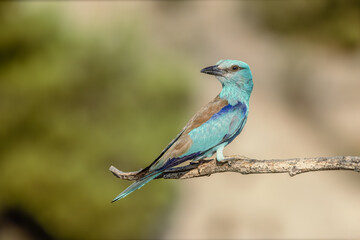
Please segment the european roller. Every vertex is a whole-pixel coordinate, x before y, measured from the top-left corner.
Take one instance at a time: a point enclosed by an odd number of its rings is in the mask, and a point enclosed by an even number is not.
[[[249,108],[249,100],[253,87],[252,75],[249,66],[244,62],[236,60],[220,60],[216,65],[204,68],[200,72],[216,76],[222,85],[222,90],[213,100],[203,107],[192,117],[181,131],[149,166],[139,172],[142,177],[131,185],[116,197],[112,202],[116,201],[126,196],[162,174],[166,170],[174,167],[189,160],[195,161],[211,156],[216,152],[216,159],[220,162],[224,160],[223,149],[237,137],[242,130],[247,120]]]

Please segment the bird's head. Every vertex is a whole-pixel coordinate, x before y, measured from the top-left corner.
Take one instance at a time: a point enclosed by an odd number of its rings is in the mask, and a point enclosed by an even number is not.
[[[220,82],[221,82],[223,86],[236,84],[240,87],[251,91],[253,84],[252,79],[252,75],[249,66],[244,62],[236,60],[220,60],[216,65],[204,68],[200,72],[208,74],[215,75]]]

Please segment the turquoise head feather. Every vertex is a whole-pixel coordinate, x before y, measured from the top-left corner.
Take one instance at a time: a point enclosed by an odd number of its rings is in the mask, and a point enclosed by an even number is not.
[[[252,91],[253,87],[252,75],[249,67],[246,63],[238,60],[220,60],[213,66],[208,67],[201,70],[201,72],[209,74],[216,76],[223,86],[223,88],[220,94],[220,97],[228,100],[231,105],[235,105],[239,102],[248,102],[250,95]]]

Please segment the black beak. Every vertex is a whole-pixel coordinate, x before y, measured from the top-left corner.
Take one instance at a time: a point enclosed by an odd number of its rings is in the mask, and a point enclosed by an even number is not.
[[[201,70],[202,73],[204,73],[217,76],[223,76],[224,72],[224,71],[218,68],[218,65],[213,66],[207,67]]]

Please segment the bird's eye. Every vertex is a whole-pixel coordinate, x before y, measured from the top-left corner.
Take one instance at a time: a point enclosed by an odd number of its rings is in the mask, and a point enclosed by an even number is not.
[[[235,65],[234,65],[231,67],[232,71],[235,71],[239,70],[239,66]]]

